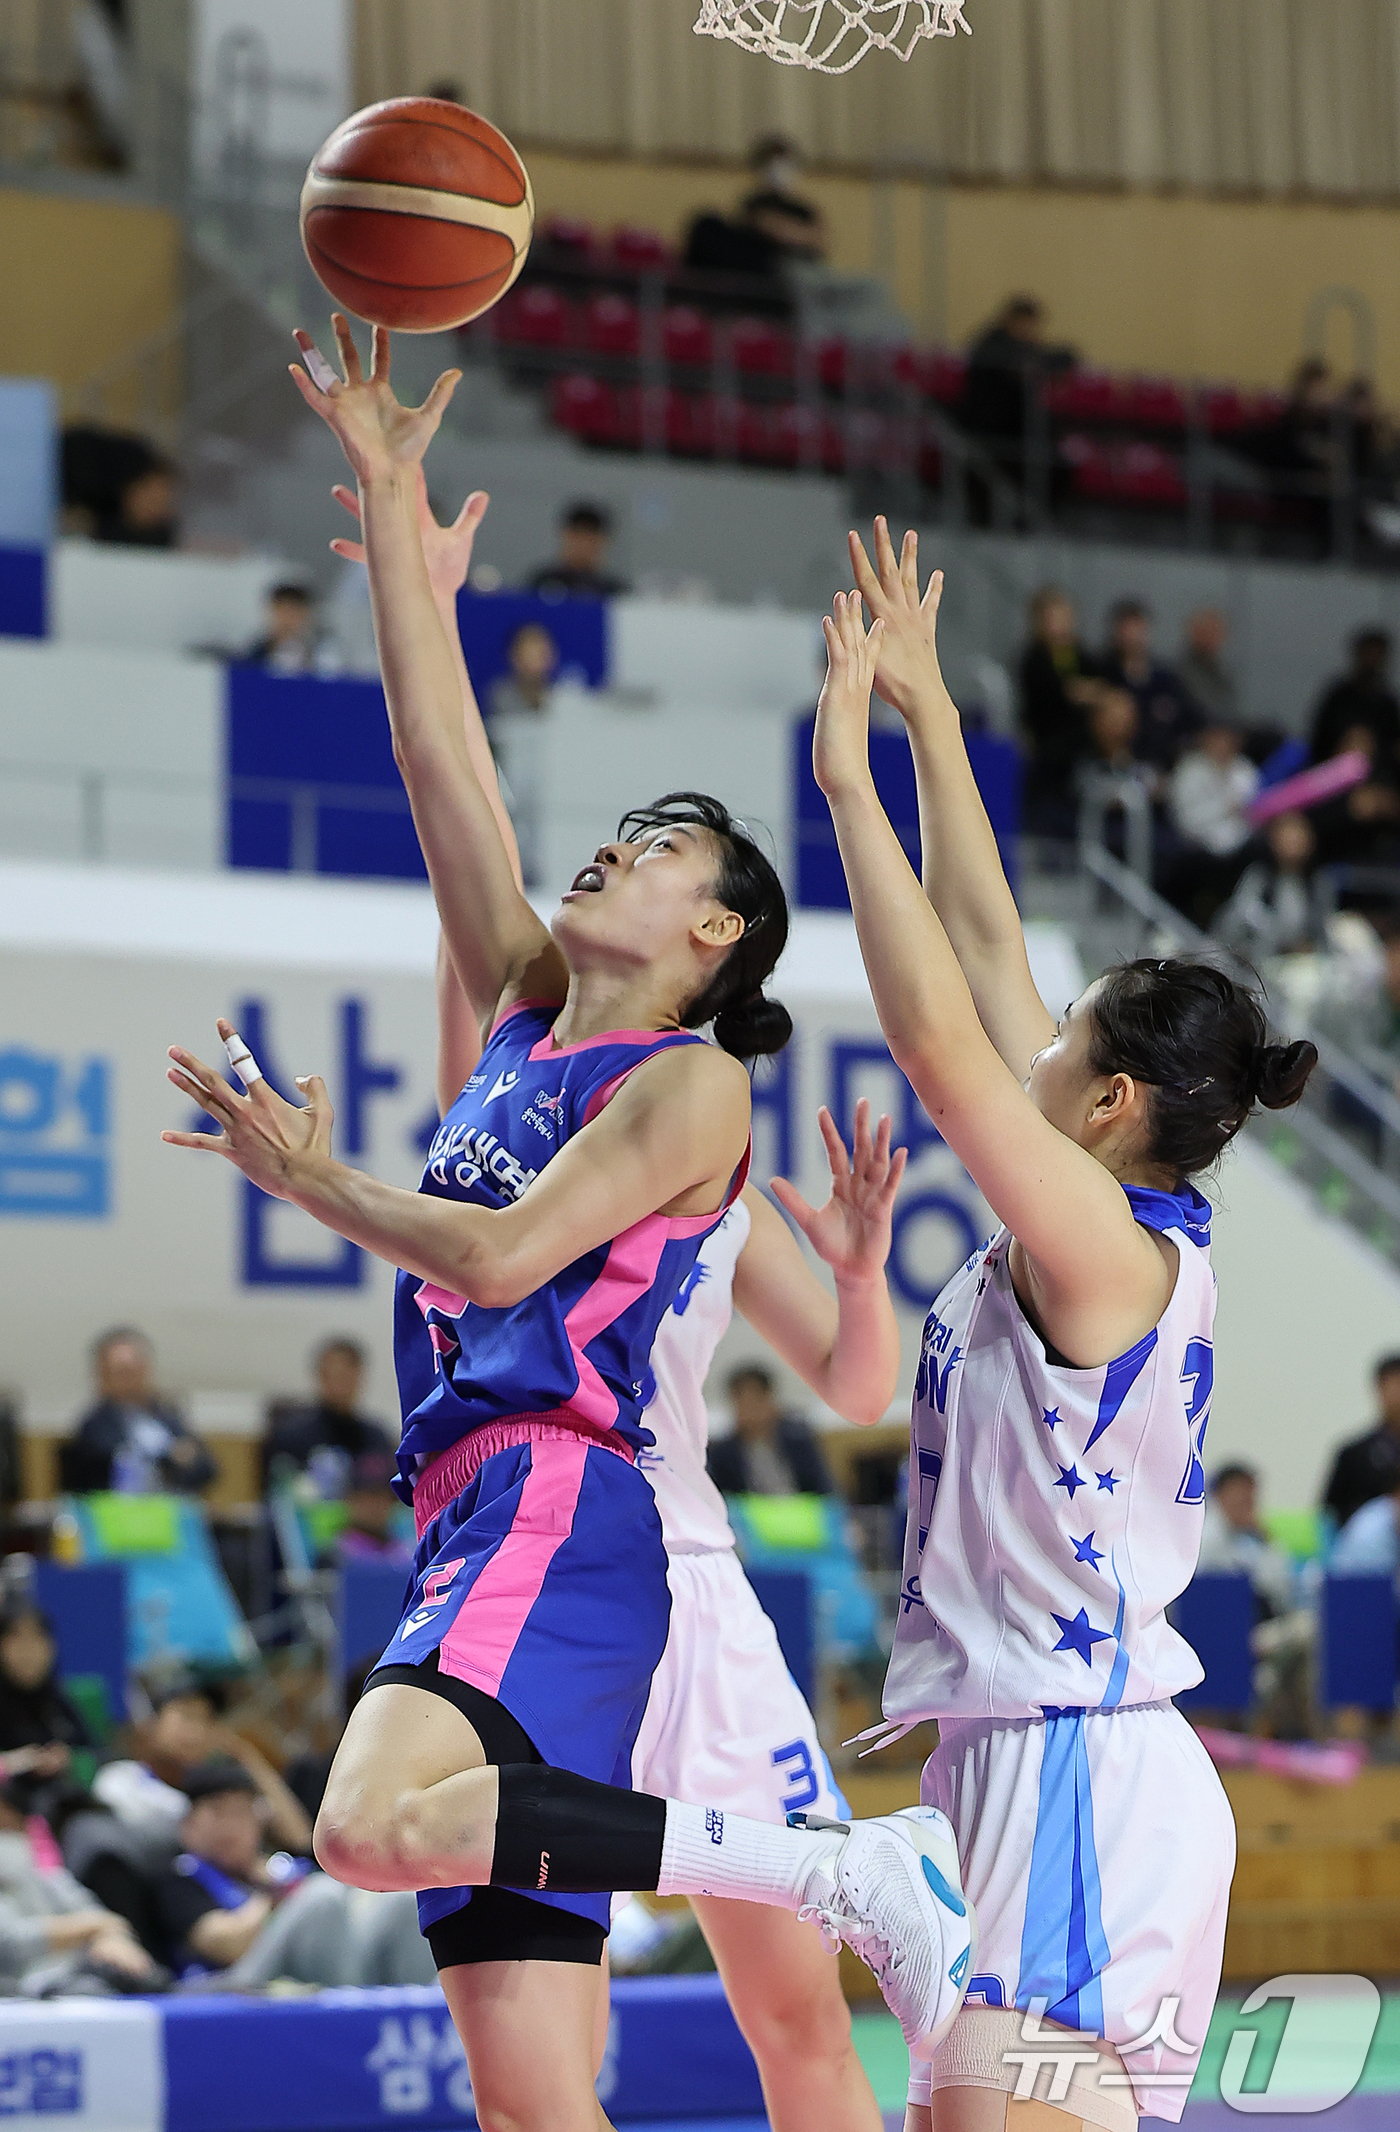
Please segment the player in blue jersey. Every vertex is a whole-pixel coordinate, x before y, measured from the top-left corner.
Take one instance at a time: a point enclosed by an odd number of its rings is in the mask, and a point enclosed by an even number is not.
[[[831,807],[867,971],[891,1053],[1003,1224],[935,1300],[915,1392],[905,1581],[884,1705],[893,1732],[935,1717],[941,1733],[921,1794],[951,1817],[980,1934],[967,2003],[929,2063],[912,2068],[908,2132],[1002,2132],[1008,2126],[1089,2124],[1133,2132],[1139,2112],[1179,2119],[1218,1986],[1235,1837],[1228,1805],[1210,1761],[1169,1698],[1202,1678],[1198,1661],[1165,1617],[1196,1566],[1205,1497],[1203,1451],[1213,1377],[1210,1207],[1189,1179],[1211,1165],[1259,1102],[1273,1109],[1296,1101],[1318,1055],[1309,1043],[1270,1044],[1260,1002],[1225,972],[1200,960],[1151,960],[1110,969],[1055,1021],[1032,984],[1021,927],[936,658],[937,575],[921,598],[914,535],[899,556],[877,520],[874,567],[851,535],[858,590],[836,601],[814,747],[815,772]],[[877,799],[867,760],[871,684],[908,722],[918,781],[924,878],[921,888]]]
[[[667,1631],[666,1561],[655,1500],[637,1465],[654,1330],[747,1175],[750,1085],[740,1060],[781,1046],[791,1023],[762,990],[787,934],[782,885],[741,824],[708,797],[685,794],[633,814],[580,872],[548,929],[525,902],[464,738],[458,674],[427,575],[417,517],[419,464],[456,380],[449,373],[417,410],[393,398],[383,332],[364,377],[345,320],[335,321],[345,375],[319,385],[294,371],[301,393],[338,435],[358,480],[375,626],[393,735],[455,973],[487,1038],[477,1067],[446,1113],[416,1194],[388,1187],[332,1158],[330,1105],[319,1078],[300,1080],[304,1109],[277,1097],[223,1023],[246,1093],[176,1046],[170,1079],[212,1114],[218,1133],[165,1138],[226,1156],[258,1184],[399,1267],[395,1346],[405,1418],[398,1485],[412,1501],[420,1539],[407,1613],[339,1748],[316,1838],[328,1869],[364,1887],[414,1887],[469,2060],[480,2121],[593,2132],[592,2049],[608,1891],[620,1887],[735,1895],[813,1914],[866,1955],[912,2034],[932,2038],[954,2011],[970,1960],[970,1925],[943,1816],[915,1812],[853,1829],[792,1830],[626,1791],[633,1743]]]

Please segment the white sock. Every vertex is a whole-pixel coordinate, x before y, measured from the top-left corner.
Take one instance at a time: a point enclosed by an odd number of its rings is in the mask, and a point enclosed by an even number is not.
[[[807,1904],[829,1904],[835,1892],[835,1860],[845,1840],[845,1831],[810,1831],[757,1821],[725,1811],[668,1800],[657,1893],[724,1896],[797,1910]]]

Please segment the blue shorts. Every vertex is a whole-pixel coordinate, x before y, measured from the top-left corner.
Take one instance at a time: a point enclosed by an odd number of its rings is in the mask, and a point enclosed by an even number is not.
[[[547,1764],[630,1789],[633,1748],[668,1635],[670,1604],[662,1530],[651,1484],[630,1459],[565,1427],[507,1422],[482,1432],[486,1454],[463,1489],[444,1503],[421,1533],[406,1613],[380,1664],[419,1665],[436,1650],[438,1671],[495,1698],[520,1725]],[[608,1929],[609,1894],[555,1894],[524,1890],[535,1901],[568,1910]],[[423,1929],[467,1904],[472,1892],[466,1887],[425,1890],[417,1900]]]

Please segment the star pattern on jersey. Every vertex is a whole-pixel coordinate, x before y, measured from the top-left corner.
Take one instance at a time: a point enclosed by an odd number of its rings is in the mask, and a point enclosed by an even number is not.
[[[1072,1501],[1078,1488],[1088,1485],[1080,1475],[1072,1464],[1069,1468],[1061,1467],[1058,1480],[1053,1484],[1056,1488],[1064,1488]]]
[[[1061,1418],[1058,1408],[1053,1408],[1046,1410],[1042,1410],[1041,1418],[1044,1425],[1053,1430],[1060,1422]]]
[[[1113,1494],[1120,1479],[1110,1468],[1107,1472],[1096,1472],[1097,1488],[1099,1492],[1106,1492]]]
[[[1109,1640],[1110,1632],[1095,1630],[1090,1624],[1085,1610],[1082,1606],[1074,1618],[1068,1619],[1052,1612],[1051,1617],[1061,1631],[1059,1642],[1053,1647],[1055,1651],[1074,1651],[1088,1666],[1093,1664],[1092,1646],[1100,1640]]]
[[[1104,1557],[1103,1553],[1094,1549],[1095,1532],[1091,1531],[1083,1539],[1071,1541],[1077,1561],[1085,1563],[1096,1569]]]

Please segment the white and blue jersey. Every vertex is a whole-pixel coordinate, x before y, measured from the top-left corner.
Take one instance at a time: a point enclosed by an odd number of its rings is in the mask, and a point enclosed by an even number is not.
[[[1157,1325],[1120,1358],[1087,1370],[1051,1358],[1016,1297],[1007,1264],[1010,1235],[1004,1228],[970,1259],[938,1296],[926,1325],[913,1406],[909,1511],[900,1608],[884,1700],[887,1718],[1017,1718],[1163,1702],[1202,1680],[1200,1663],[1165,1615],[1195,1572],[1206,1495],[1203,1456],[1212,1390],[1215,1281],[1209,1262],[1209,1203],[1189,1184],[1178,1194],[1126,1187],[1136,1220],[1175,1242],[1180,1257],[1173,1293]]]

